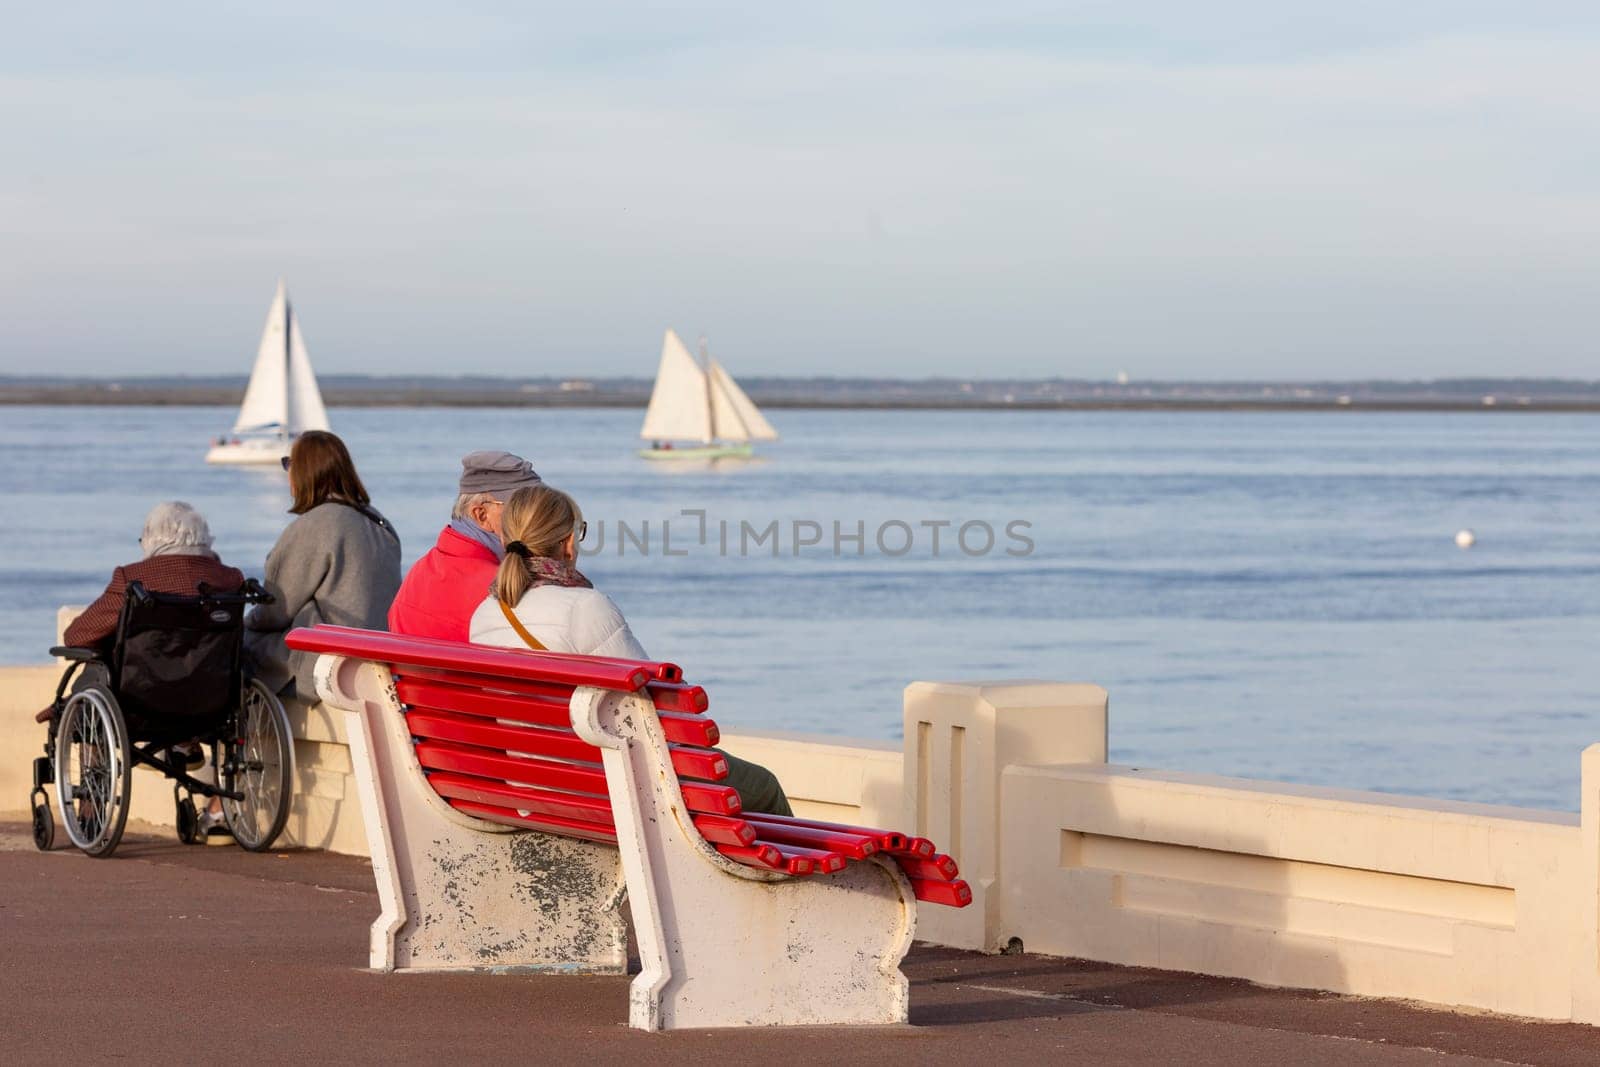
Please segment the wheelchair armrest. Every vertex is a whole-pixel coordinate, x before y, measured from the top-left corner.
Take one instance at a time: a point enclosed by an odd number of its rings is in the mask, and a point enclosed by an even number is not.
[[[62,646],[54,646],[49,651],[52,657],[62,658],[74,662],[80,663],[101,661],[104,657],[98,649],[91,648]]]

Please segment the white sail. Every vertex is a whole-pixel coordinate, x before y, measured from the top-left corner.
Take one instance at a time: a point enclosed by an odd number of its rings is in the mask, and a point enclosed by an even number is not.
[[[330,428],[325,409],[302,335],[299,318],[289,305],[287,314],[290,324],[288,370],[288,408],[287,429],[292,436],[310,430],[326,430]]]
[[[233,433],[240,433],[270,429],[284,429],[288,421],[289,363],[288,303],[284,283],[280,281],[265,324],[252,373]]]
[[[711,400],[706,374],[670,327],[665,334],[657,377],[640,434],[641,438],[652,440],[694,440],[708,443],[713,440]]]
[[[720,439],[732,441],[769,441],[778,439],[778,435],[755,405],[719,363],[710,359],[707,370],[710,383],[715,434]]]

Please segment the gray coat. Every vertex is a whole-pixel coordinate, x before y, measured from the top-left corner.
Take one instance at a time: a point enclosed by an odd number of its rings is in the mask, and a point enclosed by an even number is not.
[[[276,691],[293,677],[300,699],[316,701],[313,669],[317,655],[289,650],[283,641],[287,630],[321,623],[380,630],[386,629],[386,614],[401,582],[401,546],[391,526],[382,526],[352,506],[327,501],[298,516],[283,532],[265,561],[265,587],[276,598],[274,604],[257,606],[247,618],[246,646],[256,663],[256,676]]]

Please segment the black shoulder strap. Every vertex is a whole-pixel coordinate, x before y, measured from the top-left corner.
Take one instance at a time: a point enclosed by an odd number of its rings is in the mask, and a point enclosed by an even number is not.
[[[365,505],[342,499],[330,498],[334,502],[350,507],[387,532],[398,541],[398,533],[390,522],[382,515],[369,505]]]

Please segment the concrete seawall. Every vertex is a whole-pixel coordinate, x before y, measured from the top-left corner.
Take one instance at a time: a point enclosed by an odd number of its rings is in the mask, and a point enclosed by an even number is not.
[[[1266,984],[1405,998],[1547,1019],[1600,1021],[1600,745],[1583,753],[1582,815],[1134,769],[1106,764],[1107,696],[1098,686],[1040,682],[916,683],[904,692],[904,744],[764,732],[729,732],[723,746],[776,771],[801,814],[847,822],[912,827],[950,849],[974,888],[974,906],[959,911],[929,907],[918,916],[920,940],[996,952],[1017,940],[1032,952],[1253,979]],[[316,705],[295,714],[297,792],[284,843],[364,855],[366,844],[341,714]],[[0,668],[0,813],[22,813],[45,730],[31,718],[52,696],[59,666]],[[173,824],[172,789],[158,774],[136,770],[131,816],[164,826]]]

